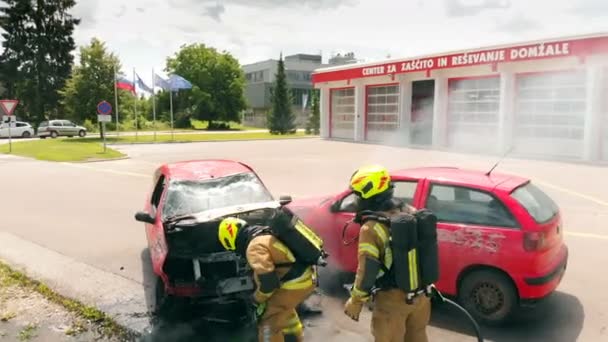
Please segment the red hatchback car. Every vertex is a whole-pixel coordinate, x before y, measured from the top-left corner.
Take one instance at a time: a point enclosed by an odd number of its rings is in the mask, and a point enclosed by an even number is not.
[[[395,186],[395,196],[417,208],[428,208],[437,215],[440,262],[440,279],[436,285],[445,294],[455,296],[477,318],[486,323],[500,323],[511,317],[518,307],[532,304],[552,293],[561,281],[568,260],[568,250],[563,240],[562,221],[559,208],[552,199],[527,179],[510,175],[467,170],[445,167],[406,169],[390,173]],[[295,200],[288,206],[323,238],[330,257],[328,262],[335,267],[352,275],[357,266],[357,239],[359,226],[353,223],[355,196],[349,189],[339,194],[318,198]]]
[[[242,323],[250,321],[249,298],[254,288],[250,269],[245,259],[223,248],[217,238],[217,227],[223,217],[232,215],[245,219],[252,224],[266,224],[276,207],[289,201],[288,197],[282,197],[280,202],[275,200],[252,168],[242,163],[228,160],[201,160],[172,163],[160,166],[154,174],[152,187],[145,203],[145,210],[135,214],[136,220],[145,223],[148,246],[154,272],[157,276],[155,312],[165,319],[176,318],[184,308],[185,304],[202,306],[201,317],[207,315],[210,320]]]

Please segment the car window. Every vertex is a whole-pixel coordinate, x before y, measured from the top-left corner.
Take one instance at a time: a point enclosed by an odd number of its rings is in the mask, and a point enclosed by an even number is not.
[[[54,122],[51,122],[51,126],[57,127],[58,126],[62,126],[61,122],[56,121],[52,121]]]
[[[344,197],[340,203],[340,205],[338,209],[339,212],[346,212],[355,213],[357,208],[357,197],[354,193],[350,193],[350,194]]]
[[[160,202],[165,183],[165,176],[161,175],[158,180],[151,197],[151,204],[155,210],[157,208]]]
[[[524,207],[537,223],[544,223],[550,220],[558,213],[559,209],[556,203],[546,194],[542,190],[531,183],[527,183],[527,184],[514,190],[511,195],[515,199]]]
[[[47,127],[48,125],[48,121],[45,121],[41,122],[39,127]]]
[[[417,187],[418,183],[417,181],[395,181],[394,184],[395,188],[394,189],[394,197],[398,198],[408,204],[412,205]]]
[[[19,127],[26,127],[27,125],[23,123],[17,123],[16,126]]]
[[[518,226],[515,219],[500,200],[488,192],[463,187],[433,184],[428,198],[427,199],[426,207],[434,212],[437,216],[440,222],[457,223],[487,226],[494,227],[507,227],[514,228]]]
[[[75,124],[69,121],[63,121],[62,124],[63,122],[63,126],[72,127],[76,126],[75,125]]]

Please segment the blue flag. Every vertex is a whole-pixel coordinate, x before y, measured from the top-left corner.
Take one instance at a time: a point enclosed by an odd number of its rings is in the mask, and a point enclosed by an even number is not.
[[[138,87],[139,87],[143,90],[149,93],[153,93],[154,92],[153,89],[146,85],[140,77],[140,76],[136,74],[136,83]]]
[[[157,87],[158,87],[164,90],[168,90],[170,89],[170,85],[169,82],[156,74],[155,75],[154,86]]]
[[[187,89],[191,89],[192,88],[192,84],[188,81],[179,75],[174,74],[169,77],[169,78],[168,82],[170,86],[171,90]]]

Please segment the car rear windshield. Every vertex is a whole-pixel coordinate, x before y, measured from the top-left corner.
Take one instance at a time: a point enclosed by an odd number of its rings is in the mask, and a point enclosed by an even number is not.
[[[200,181],[192,180],[183,180],[171,181],[169,185],[165,204],[163,210],[163,219],[178,216],[193,214],[208,210],[243,204],[258,203],[271,201],[274,199],[255,174],[251,173],[243,173],[225,177]]]
[[[517,200],[527,211],[537,223],[544,223],[555,217],[559,210],[557,204],[546,194],[539,188],[531,183],[527,183],[527,184],[518,188],[510,195]]]
[[[40,123],[40,127],[47,127],[48,125],[48,121],[44,121]]]

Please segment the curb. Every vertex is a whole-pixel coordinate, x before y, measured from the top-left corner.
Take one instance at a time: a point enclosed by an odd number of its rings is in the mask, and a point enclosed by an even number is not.
[[[112,158],[104,159],[87,160],[83,161],[77,161],[67,162],[70,163],[80,164],[93,163],[106,162],[122,160],[130,159],[131,157],[127,155],[123,157]],[[57,161],[52,161],[55,162]]]
[[[8,233],[0,232],[0,258],[13,269],[47,285],[50,289],[63,296],[96,308],[105,314],[126,331],[130,339],[136,341],[144,335],[150,328],[150,323],[144,290],[144,285],[128,278],[88,265],[41,246]]]
[[[292,140],[315,139],[319,139],[319,136],[312,136],[310,137],[303,137],[285,138],[265,139],[261,138],[245,139],[240,139],[218,140],[208,140],[186,141],[168,141],[146,142],[125,142],[109,143],[105,143],[109,146],[126,145],[144,145],[167,144],[175,144],[198,143],[216,143],[227,142],[250,141],[277,141]]]

